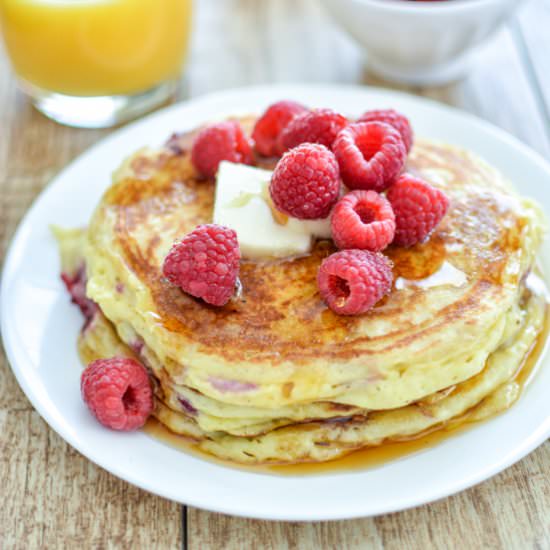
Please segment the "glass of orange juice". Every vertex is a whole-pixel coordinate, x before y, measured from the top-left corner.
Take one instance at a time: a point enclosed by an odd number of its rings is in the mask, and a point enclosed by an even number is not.
[[[119,123],[139,115],[165,102],[174,92],[187,53],[191,29],[192,0],[0,0],[0,26],[7,52],[22,88],[32,99],[37,108],[52,119],[65,124],[82,127],[105,127]]]

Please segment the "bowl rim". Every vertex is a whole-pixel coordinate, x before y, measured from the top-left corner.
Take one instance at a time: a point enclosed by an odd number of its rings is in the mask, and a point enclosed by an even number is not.
[[[473,11],[480,8],[502,4],[506,4],[508,0],[464,0],[440,1],[418,0],[414,1],[398,0],[352,0],[353,2],[373,7],[390,12],[401,12],[418,14],[422,11],[427,12],[428,9],[430,14],[439,13],[443,13],[448,14],[454,12]],[[517,5],[523,2],[523,0],[518,0]]]

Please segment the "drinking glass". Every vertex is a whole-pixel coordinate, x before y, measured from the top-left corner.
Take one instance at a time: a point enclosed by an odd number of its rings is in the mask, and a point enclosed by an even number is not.
[[[41,112],[60,123],[82,127],[103,127],[115,125],[135,117],[164,103],[174,92],[186,57],[191,32],[192,0],[0,0],[0,27],[7,53],[22,89]]]

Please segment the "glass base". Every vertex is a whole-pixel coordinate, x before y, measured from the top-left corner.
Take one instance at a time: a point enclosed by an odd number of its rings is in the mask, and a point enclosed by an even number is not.
[[[128,121],[154,109],[166,102],[174,95],[177,88],[177,81],[170,81],[161,84],[144,92],[132,95],[123,95],[84,97],[70,96],[53,92],[49,92],[27,83],[22,83],[23,89],[31,98],[35,107],[46,116],[59,123],[70,126],[85,128],[104,128],[114,126]]]

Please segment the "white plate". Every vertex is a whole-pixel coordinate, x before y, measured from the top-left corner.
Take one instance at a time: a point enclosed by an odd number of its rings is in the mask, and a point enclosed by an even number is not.
[[[230,514],[269,519],[302,520],[342,519],[386,513],[429,502],[474,485],[503,470],[529,453],[550,435],[550,412],[548,401],[550,366],[548,359],[516,405],[511,410],[460,435],[447,439],[436,447],[369,470],[300,477],[279,476],[247,472],[213,464],[188,455],[142,433],[122,434],[103,429],[90,415],[79,397],[80,364],[74,347],[82,320],[77,308],[71,305],[60,281],[57,250],[47,225],[84,226],[110,179],[110,175],[125,155],[146,144],[160,144],[175,130],[186,130],[220,115],[256,112],[280,98],[293,98],[313,106],[329,106],[348,114],[358,114],[369,108],[394,107],[409,116],[417,133],[473,149],[503,171],[524,194],[534,197],[550,211],[550,165],[512,137],[464,113],[415,97],[382,90],[355,87],[311,86],[272,86],[228,91],[176,105],[119,130],[83,154],[52,181],[27,214],[16,233],[6,260],[2,288],[2,331],[7,353],[14,372],[29,400],[54,430],[86,457],[121,478],[154,493],[190,505]],[[544,261],[549,264],[548,249]]]

